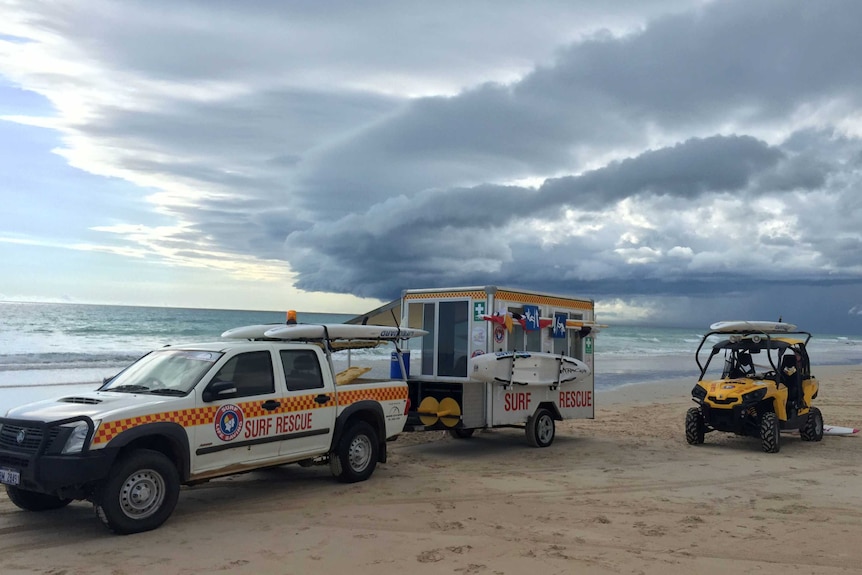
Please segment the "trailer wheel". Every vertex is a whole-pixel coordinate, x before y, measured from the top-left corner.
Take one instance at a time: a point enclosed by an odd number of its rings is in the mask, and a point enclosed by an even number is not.
[[[152,530],[163,524],[172,513],[178,501],[180,488],[179,475],[175,466],[165,455],[157,451],[140,449],[117,461],[106,480],[99,488],[94,501],[96,515],[107,528],[118,534],[130,534]]]
[[[24,490],[14,486],[6,485],[6,491],[7,495],[11,502],[21,509],[28,511],[43,511],[57,509],[61,508],[69,504],[73,500],[36,492]]]
[[[528,420],[526,426],[526,435],[528,443],[534,447],[539,447],[543,448],[551,445],[555,437],[555,423],[552,415],[550,411],[544,408],[539,408]]]
[[[356,421],[344,433],[330,457],[330,468],[333,475],[341,482],[348,483],[363,481],[369,478],[375,469],[378,459],[378,442],[377,435],[372,426],[363,421]]]
[[[472,437],[475,430],[471,428],[455,428],[449,430],[450,436],[457,439],[468,439]]]
[[[760,427],[760,436],[763,451],[769,453],[777,453],[780,449],[780,434],[778,418],[774,412],[765,412],[762,417]]]

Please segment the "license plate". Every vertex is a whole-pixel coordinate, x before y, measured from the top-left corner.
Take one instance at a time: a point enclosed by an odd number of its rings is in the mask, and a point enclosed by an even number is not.
[[[2,468],[0,468],[0,483],[11,485],[18,485],[20,480],[20,473],[14,470]]]

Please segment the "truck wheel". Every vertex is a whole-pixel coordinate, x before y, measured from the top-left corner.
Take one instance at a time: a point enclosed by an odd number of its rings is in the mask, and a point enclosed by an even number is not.
[[[173,463],[164,455],[157,451],[141,449],[133,452],[115,463],[108,477],[98,490],[94,501],[96,514],[106,527],[118,534],[131,534],[155,529],[164,523],[172,513],[178,501],[180,484],[177,470]]]
[[[780,435],[778,418],[774,412],[768,412],[763,414],[760,426],[760,436],[763,451],[769,453],[777,453],[780,449]]]
[[[367,480],[376,468],[379,448],[377,434],[369,423],[357,421],[346,430],[333,451],[330,458],[330,467],[333,474],[340,482],[351,483]]]
[[[44,511],[62,508],[70,503],[73,499],[66,499],[47,494],[24,490],[14,486],[6,485],[6,491],[7,495],[11,502],[21,509],[29,511]]]
[[[805,423],[800,431],[801,439],[804,441],[821,441],[823,437],[823,420],[822,415],[819,409],[815,407],[811,407]]]
[[[526,434],[528,443],[534,447],[539,447],[543,448],[551,445],[555,436],[555,423],[550,411],[544,408],[539,408],[528,420],[526,426]]]
[[[685,433],[688,444],[697,445],[704,443],[705,429],[705,424],[703,415],[700,409],[696,407],[692,407],[686,412],[685,427]]]
[[[472,437],[475,430],[471,428],[455,428],[449,430],[450,436],[457,439],[468,439]]]

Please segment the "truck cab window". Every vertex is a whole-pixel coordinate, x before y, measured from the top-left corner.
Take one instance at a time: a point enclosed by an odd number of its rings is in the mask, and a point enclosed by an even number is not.
[[[282,350],[280,354],[284,370],[286,384],[289,391],[296,391],[323,388],[324,384],[318,357],[312,350]]]
[[[237,396],[242,397],[274,393],[274,381],[271,357],[269,351],[257,351],[253,352],[241,353],[228,360],[215,376],[213,381],[231,381],[235,384],[237,391]]]

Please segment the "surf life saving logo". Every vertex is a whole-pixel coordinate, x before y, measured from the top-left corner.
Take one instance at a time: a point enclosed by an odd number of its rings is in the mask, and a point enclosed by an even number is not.
[[[243,426],[244,415],[240,407],[232,404],[226,404],[219,408],[214,418],[214,425],[217,436],[223,441],[230,441],[239,436]]]

